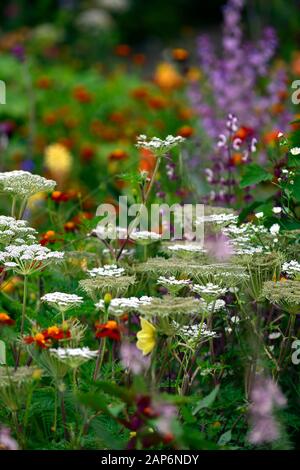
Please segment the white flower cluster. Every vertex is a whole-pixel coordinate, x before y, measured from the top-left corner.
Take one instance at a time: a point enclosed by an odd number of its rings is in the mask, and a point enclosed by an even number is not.
[[[16,220],[14,217],[0,216],[0,243],[7,244],[11,244],[22,245],[36,242],[36,230],[31,227],[28,227],[27,222],[23,220]]]
[[[103,267],[95,268],[92,269],[87,271],[90,276],[93,277],[114,277],[114,278],[123,276],[125,273],[125,269],[120,267],[120,268],[116,265],[104,265]]]
[[[207,222],[215,223],[219,225],[230,223],[236,223],[238,219],[238,216],[234,214],[230,213],[221,213],[219,214],[215,214],[200,216],[202,217],[197,217],[196,222],[196,224],[209,223]]]
[[[53,191],[56,185],[56,182],[52,180],[49,180],[39,175],[35,175],[29,172],[21,170],[16,170],[14,171],[0,173],[0,192],[8,193],[18,197],[27,198],[39,192],[48,192]]]
[[[185,326],[181,326],[177,323],[174,320],[173,324],[177,331],[178,330],[179,330],[179,334],[187,338],[188,340],[193,341],[203,338],[211,338],[217,336],[217,333],[213,331],[208,330],[207,326],[204,322],[201,326],[201,324],[189,325]]]
[[[197,244],[189,243],[191,244],[180,244],[168,245],[168,250],[178,252],[178,251],[187,252],[194,253],[192,252],[201,253],[205,253],[206,251],[203,247]]]
[[[155,232],[147,231],[138,231],[136,230],[131,233],[130,238],[135,241],[147,241],[149,242],[154,241],[152,242],[157,241],[161,239],[161,235]]]
[[[182,287],[190,284],[191,282],[190,280],[186,279],[180,279],[178,280],[173,276],[168,277],[160,276],[157,281],[157,283],[166,287],[171,286],[180,286]]]
[[[93,351],[86,347],[80,348],[56,348],[58,349],[50,348],[49,350],[51,355],[55,356],[60,361],[75,369],[84,363],[92,359],[96,358],[98,351]]]
[[[300,274],[300,263],[299,263],[295,260],[293,260],[289,262],[285,262],[282,267],[282,271],[286,273],[289,276],[295,276],[298,274]]]
[[[80,306],[83,302],[83,298],[74,294],[70,294],[59,292],[52,292],[54,293],[49,293],[44,295],[41,299],[42,301],[54,306],[62,310],[66,310],[73,307]]]
[[[300,155],[300,147],[295,147],[291,149],[290,148],[290,153],[295,156]]]
[[[3,263],[6,268],[12,269],[19,274],[26,275],[38,271],[53,262],[58,262],[62,260],[64,256],[64,252],[53,251],[39,244],[33,244],[31,245],[10,245],[5,248],[4,251],[0,252],[0,262]]]
[[[201,307],[204,311],[209,313],[216,312],[217,312],[225,308],[226,304],[224,300],[220,299],[218,299],[215,301],[208,302],[203,299],[200,299],[201,303]]]
[[[227,290],[226,288],[223,288],[219,286],[212,283],[208,283],[205,285],[200,285],[196,284],[192,286],[192,291],[200,295],[204,295],[210,297],[219,297],[225,294]]]
[[[153,297],[143,296],[139,298],[135,297],[125,298],[116,298],[112,299],[109,305],[109,312],[116,315],[120,315],[127,311],[131,311],[138,310],[140,306],[145,305],[151,304],[152,298]],[[100,310],[104,310],[105,306],[104,300],[100,300],[96,305],[96,308],[99,308]]]
[[[171,135],[167,136],[165,140],[159,139],[161,138],[154,137],[150,140],[147,140],[147,135],[141,135],[137,137],[137,141],[136,148],[142,148],[150,150],[155,154],[160,156],[166,153],[178,145],[184,142],[185,138],[178,136],[175,137]]]
[[[230,239],[230,244],[231,244],[236,255],[252,255],[258,253],[268,253],[269,246],[265,245],[264,248],[259,242],[260,237],[265,236],[265,237],[269,236],[269,232],[267,228],[266,228],[261,225],[257,226],[257,225],[251,223],[247,223],[240,226],[239,227],[233,224],[232,224],[222,229],[223,234]]]
[[[119,239],[123,240],[126,239],[127,235],[127,229],[122,227],[116,226],[113,224],[109,224],[105,226],[98,224],[98,225],[91,233],[91,234],[96,236],[101,240],[108,240]]]

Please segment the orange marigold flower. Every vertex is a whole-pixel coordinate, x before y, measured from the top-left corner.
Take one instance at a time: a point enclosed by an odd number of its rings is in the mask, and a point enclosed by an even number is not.
[[[39,347],[43,349],[48,347],[52,344],[50,343],[49,343],[43,333],[39,332],[33,336],[28,336],[24,338],[24,342],[27,344],[34,344]]]
[[[41,89],[48,89],[52,86],[53,80],[46,76],[42,76],[38,78],[36,82],[36,86]]]
[[[116,321],[112,320],[110,320],[103,324],[96,323],[95,328],[96,326],[96,338],[100,338],[107,337],[111,339],[116,341],[120,341],[121,337],[120,332],[120,328]]]
[[[92,100],[92,94],[87,90],[85,86],[81,85],[79,85],[75,87],[73,91],[73,95],[76,100],[81,103],[90,103]]]
[[[67,232],[73,232],[77,229],[77,225],[74,221],[70,221],[64,224],[64,230]]]
[[[145,55],[141,53],[136,53],[135,55],[134,53],[132,60],[134,64],[139,65],[143,65],[145,63],[146,59]]]
[[[81,159],[86,162],[87,162],[91,161],[95,154],[95,152],[94,148],[90,145],[86,145],[81,148],[80,153]]]
[[[42,332],[45,338],[49,340],[49,339],[58,341],[59,340],[66,339],[70,338],[71,335],[69,329],[61,328],[55,325],[50,327],[49,327]]]
[[[128,158],[128,153],[123,150],[118,148],[109,154],[109,160],[114,161],[118,161],[123,160],[127,158]]]
[[[233,138],[234,139],[238,138],[242,140],[243,141],[250,137],[253,137],[254,133],[254,131],[252,128],[243,126],[242,127],[238,129],[238,130],[235,134]]]
[[[187,125],[184,125],[177,131],[177,135],[180,136],[185,137],[183,138],[188,138],[192,136],[194,132],[194,130],[191,126]]]
[[[11,319],[9,315],[3,312],[1,312],[0,315],[0,325],[12,325],[16,322],[12,319]]]
[[[187,60],[189,56],[189,52],[186,49],[182,48],[175,48],[174,50],[173,48],[172,54],[173,58],[177,61],[183,61]]]
[[[115,47],[115,54],[120,57],[128,57],[131,52],[131,47],[127,44],[120,44]]]
[[[64,192],[60,191],[54,191],[51,195],[51,199],[56,202],[60,203],[61,202],[65,202],[69,200],[68,194]]]

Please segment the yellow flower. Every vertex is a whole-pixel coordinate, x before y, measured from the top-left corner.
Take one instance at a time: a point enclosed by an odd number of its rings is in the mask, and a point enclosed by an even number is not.
[[[45,149],[45,165],[51,173],[61,173],[66,174],[70,172],[72,164],[72,158],[70,153],[68,149],[63,145],[59,143],[54,144],[50,145]]]
[[[156,343],[156,329],[151,323],[146,320],[142,318],[141,319],[141,328],[142,328],[137,334],[137,336],[138,340],[136,345],[138,349],[142,351],[144,356],[145,355],[151,353]]]

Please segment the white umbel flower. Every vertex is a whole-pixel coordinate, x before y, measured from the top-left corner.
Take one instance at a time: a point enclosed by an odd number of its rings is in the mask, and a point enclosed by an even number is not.
[[[135,230],[130,234],[130,238],[135,241],[137,242],[144,243],[149,243],[158,241],[161,239],[161,235],[155,232],[147,231],[139,231]]]
[[[14,171],[0,173],[0,192],[8,193],[18,197],[26,199],[35,194],[41,192],[52,192],[56,185],[56,182],[52,180],[47,179],[39,175],[36,175],[26,171],[20,170],[16,170]]]
[[[70,294],[59,292],[52,292],[54,293],[49,293],[44,295],[41,299],[43,302],[47,303],[52,306],[56,307],[57,309],[65,311],[71,308],[73,308],[79,306],[83,303],[83,298],[74,294]]]
[[[51,355],[55,356],[58,360],[62,362],[75,369],[84,363],[92,359],[96,358],[98,351],[93,351],[86,347],[80,348],[59,348],[55,349],[53,348],[49,349]]]
[[[223,288],[219,286],[212,283],[208,283],[205,285],[200,285],[196,284],[192,286],[192,291],[202,296],[215,297],[219,297],[225,294],[227,290],[226,288]]]
[[[120,277],[124,275],[125,275],[125,269],[117,266],[118,265],[105,265],[102,267],[96,268],[87,271],[91,278],[92,277]]]
[[[36,242],[36,230],[28,226],[27,222],[23,220],[16,220],[14,217],[0,216],[0,243],[7,244],[30,244]]]
[[[159,139],[161,138],[154,137],[148,141],[146,135],[140,135],[137,137],[137,141],[136,148],[142,148],[150,150],[157,156],[161,156],[165,154],[175,147],[184,142],[185,138],[178,136],[175,137],[171,135],[167,136],[165,140]]]
[[[41,270],[50,264],[59,262],[63,260],[64,256],[64,252],[53,251],[39,244],[33,244],[31,245],[10,245],[5,248],[4,251],[0,252],[0,263],[3,263],[6,268],[14,270],[17,274],[28,275]]]
[[[291,149],[290,152],[291,154],[295,156],[300,155],[300,147],[295,147]]]
[[[288,275],[289,276],[295,276],[300,274],[300,264],[295,260],[293,260],[289,262],[285,262],[282,267],[282,271]]]
[[[151,304],[152,298],[153,297],[143,296],[142,297],[116,298],[112,299],[109,305],[109,313],[116,315],[121,315],[126,312],[131,311],[138,311],[140,307],[144,305]],[[96,305],[96,308],[103,310],[105,309],[105,305],[104,300],[100,300]]]

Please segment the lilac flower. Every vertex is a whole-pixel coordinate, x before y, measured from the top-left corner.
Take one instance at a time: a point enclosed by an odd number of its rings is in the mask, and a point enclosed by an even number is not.
[[[11,437],[9,428],[4,427],[0,427],[0,450],[18,450],[19,448],[17,442]]]
[[[233,248],[230,243],[230,240],[222,233],[220,234],[211,236],[206,239],[205,243],[205,247],[210,255],[217,261],[228,261],[234,252]]]
[[[175,406],[171,404],[163,402],[157,402],[153,404],[153,408],[155,413],[158,417],[156,420],[155,424],[160,434],[165,435],[172,434],[172,426],[177,415],[177,410]]]
[[[221,51],[219,56],[209,36],[199,36],[197,43],[197,50],[201,69],[204,73],[204,79],[199,83],[193,81],[188,91],[190,100],[195,112],[199,116],[201,126],[209,140],[206,143],[208,147],[209,159],[212,163],[209,184],[218,184],[209,198],[218,204],[235,204],[235,192],[231,189],[237,182],[237,178],[232,175],[238,172],[228,157],[225,146],[221,147],[224,139],[224,121],[229,113],[236,118],[236,122],[231,123],[231,129],[227,125],[227,131],[231,130],[233,134],[240,128],[246,128],[252,131],[247,143],[252,154],[256,147],[255,139],[262,132],[267,132],[271,129],[286,129],[291,118],[291,112],[282,110],[282,103],[286,95],[287,73],[285,68],[281,65],[272,69],[269,64],[275,53],[277,45],[277,38],[272,28],[266,28],[259,39],[255,42],[244,41],[241,24],[242,16],[242,10],[245,4],[245,0],[229,0],[224,10],[223,34],[220,47]],[[216,155],[214,144],[218,138],[221,152]],[[245,142],[234,141],[232,150],[238,152],[238,146]],[[257,158],[261,164],[266,157],[265,152],[261,152]],[[244,154],[242,163],[250,162],[250,155]],[[192,156],[191,160],[193,168],[197,159],[199,164],[199,158]],[[226,174],[232,173],[223,181],[220,175]],[[245,195],[245,200],[249,202],[249,190]],[[266,83],[265,87],[261,86],[262,77]]]
[[[141,352],[137,349],[135,345],[128,343],[123,343],[120,350],[121,358],[122,365],[127,369],[129,369],[132,373],[136,375],[141,373],[149,368],[150,364],[150,358],[143,356]]]
[[[272,379],[264,377],[257,377],[251,392],[250,419],[251,429],[248,438],[249,442],[256,445],[277,440],[280,436],[280,427],[274,415],[275,409],[284,407],[287,403],[286,399],[276,384]]]

